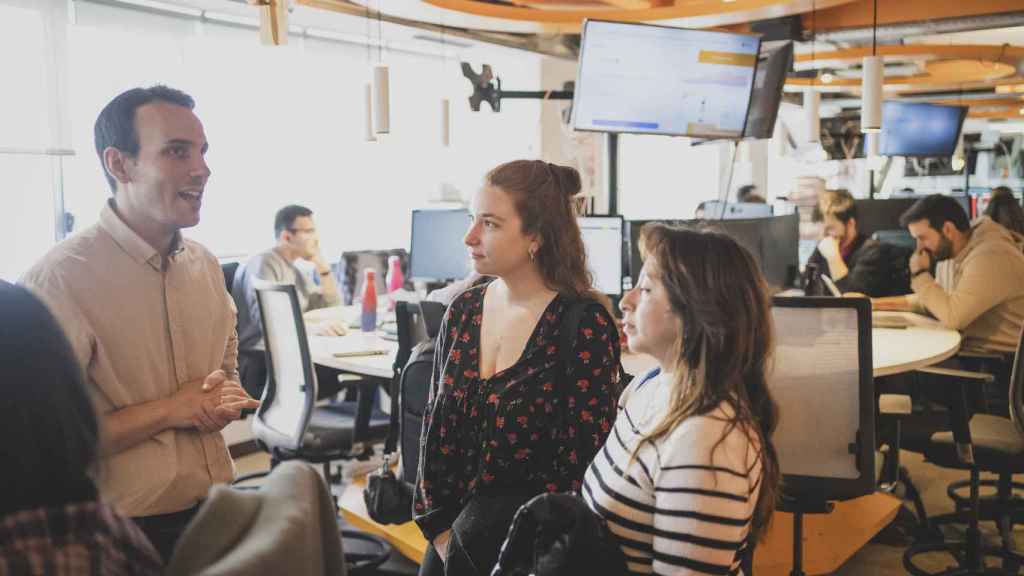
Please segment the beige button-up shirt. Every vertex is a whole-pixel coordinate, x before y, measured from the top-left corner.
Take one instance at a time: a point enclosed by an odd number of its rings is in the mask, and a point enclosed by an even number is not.
[[[103,210],[99,222],[52,248],[20,281],[45,300],[65,332],[86,375],[100,413],[170,397],[186,383],[202,379],[220,367],[233,374],[237,368],[236,310],[226,290],[223,273],[215,257],[200,244],[177,236],[173,253],[165,258],[128,227],[108,204]],[[205,497],[211,485],[233,479],[233,465],[221,433],[203,434],[196,430],[168,429],[133,447],[102,459],[97,473],[102,496],[126,515],[139,516],[176,512],[192,506]]]

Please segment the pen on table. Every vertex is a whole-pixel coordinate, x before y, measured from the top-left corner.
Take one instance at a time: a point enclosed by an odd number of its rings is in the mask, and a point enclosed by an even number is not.
[[[337,358],[384,355],[388,355],[388,351],[384,350],[368,350],[364,351],[354,351],[336,352],[332,355]]]

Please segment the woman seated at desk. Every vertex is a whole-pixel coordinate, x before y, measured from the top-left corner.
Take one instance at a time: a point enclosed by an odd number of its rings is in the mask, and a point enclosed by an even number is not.
[[[651,354],[661,368],[633,381],[622,394],[613,433],[586,473],[583,495],[590,508],[605,519],[624,555],[630,574],[734,574],[738,570],[749,574],[753,543],[764,534],[774,507],[780,476],[778,460],[770,438],[778,420],[778,411],[765,383],[772,346],[772,326],[766,285],[751,254],[727,235],[653,225],[644,229],[641,241],[645,260],[637,287],[623,296],[624,328],[631,352]]]
[[[539,493],[579,490],[584,471],[610,431],[615,412],[620,361],[619,337],[607,298],[594,291],[571,198],[580,191],[580,176],[574,169],[536,161],[519,160],[492,169],[472,201],[472,220],[465,238],[476,272],[487,276],[454,299],[447,312],[438,340],[432,387],[424,418],[414,518],[430,543],[419,574],[489,574],[518,505]],[[560,321],[572,304],[583,299],[592,301],[580,318],[572,365],[566,366],[560,344]]]

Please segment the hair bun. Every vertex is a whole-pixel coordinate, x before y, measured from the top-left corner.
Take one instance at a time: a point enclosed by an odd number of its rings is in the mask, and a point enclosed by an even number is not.
[[[580,192],[582,187],[580,174],[574,167],[553,164],[549,163],[551,171],[556,180],[559,187],[562,192],[569,197],[575,196]]]

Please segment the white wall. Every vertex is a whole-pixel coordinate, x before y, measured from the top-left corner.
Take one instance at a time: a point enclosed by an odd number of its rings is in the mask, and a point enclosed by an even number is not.
[[[288,47],[259,46],[256,30],[78,1],[43,0],[38,4],[74,6],[66,36],[68,69],[61,71],[70,94],[63,119],[59,118],[77,155],[65,162],[63,186],[66,209],[77,217],[77,231],[93,223],[110,194],[94,150],[92,128],[99,111],[113,96],[129,88],[163,82],[193,95],[211,147],[207,157],[213,173],[204,200],[202,223],[185,232],[221,255],[251,254],[273,244],[273,213],[287,203],[305,204],[316,212],[325,257],[336,260],[344,249],[408,247],[410,210],[426,205],[444,183],[466,196],[479,186],[485,172],[504,161],[540,155],[541,103],[533,101],[510,102],[501,113],[469,111],[470,84],[461,76],[458,59],[385,50],[382,60],[391,67],[391,133],[375,144],[364,141],[364,85],[378,56],[375,48],[368,59],[366,47],[292,35]],[[20,81],[14,85],[43,87],[0,92],[0,109],[25,126],[12,137],[5,115],[0,145],[45,145],[51,119],[46,98],[56,90],[38,78],[41,70],[57,70],[44,62],[36,63],[33,42],[47,44],[47,36],[36,33],[27,41],[15,32],[31,28],[0,17],[0,47],[15,41],[24,66],[3,69]],[[0,210],[3,214],[39,195],[43,180],[51,177],[50,161],[19,157],[14,160],[0,158],[0,190],[14,191],[19,201],[7,199]],[[540,57],[521,51],[483,45],[471,49],[474,66],[486,61],[497,70],[506,86],[540,86]],[[33,200],[33,212],[47,215],[33,220],[34,235],[7,227],[0,227],[39,248],[18,259],[5,255],[0,263],[0,277],[13,280],[53,242],[53,205]],[[440,101],[447,96],[452,102],[452,147],[441,147]],[[0,0],[2,7],[23,0]]]

